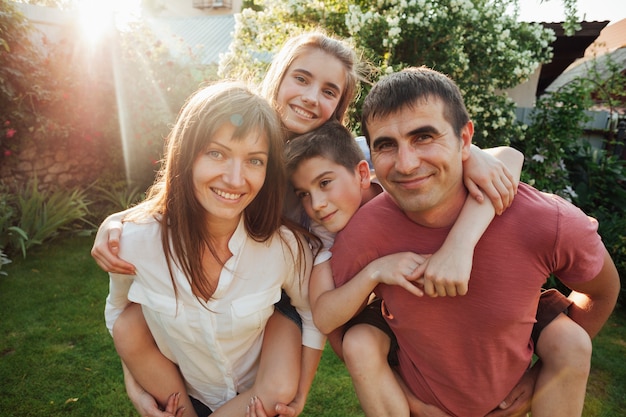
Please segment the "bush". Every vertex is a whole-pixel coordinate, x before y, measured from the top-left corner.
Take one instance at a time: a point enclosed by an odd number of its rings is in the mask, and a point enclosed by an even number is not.
[[[78,189],[68,190],[61,189],[52,191],[39,191],[38,183],[35,178],[27,184],[17,197],[17,208],[20,214],[19,227],[30,237],[25,242],[26,250],[34,245],[40,245],[45,241],[56,237],[60,230],[66,230],[73,224],[77,222],[84,222],[89,212],[88,205],[85,192]]]

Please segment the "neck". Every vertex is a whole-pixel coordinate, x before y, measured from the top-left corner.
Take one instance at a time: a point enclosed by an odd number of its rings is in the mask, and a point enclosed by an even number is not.
[[[440,228],[451,227],[456,221],[463,208],[468,197],[468,192],[464,186],[452,196],[448,197],[445,202],[429,209],[417,212],[404,212],[414,222],[422,226],[430,228]]]

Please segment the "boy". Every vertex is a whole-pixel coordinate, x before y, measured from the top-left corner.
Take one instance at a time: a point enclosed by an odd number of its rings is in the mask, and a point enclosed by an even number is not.
[[[341,324],[349,322],[337,353],[343,358],[352,377],[356,392],[366,415],[409,415],[409,411],[418,412],[429,407],[410,395],[393,373],[395,342],[394,336],[381,314],[381,304],[379,300],[370,303],[364,311],[354,318],[345,315],[345,304],[352,300],[341,296],[345,286],[335,289],[329,263],[331,247],[336,233],[342,230],[359,207],[383,191],[382,186],[370,180],[370,169],[357,143],[347,129],[338,123],[329,122],[312,132],[293,139],[286,146],[287,172],[295,192],[311,222],[311,230],[323,240],[323,246],[316,258],[309,289],[314,322],[323,333],[329,333]],[[455,227],[438,253],[429,257],[410,253],[394,254],[375,260],[357,275],[373,281],[371,289],[381,282],[400,285],[418,297],[424,294],[411,280],[424,285],[425,277],[448,289],[443,295],[455,295],[454,286],[446,285],[450,279],[455,282],[465,282],[466,289],[473,256],[472,236],[485,230],[460,228]],[[586,386],[591,353],[590,340],[586,332],[562,313],[555,318],[543,319],[546,330],[539,339],[540,327],[533,332],[537,352],[543,362],[533,399],[535,410],[540,412],[542,404],[557,396],[569,395],[571,390]],[[577,381],[567,380],[568,388],[564,389],[564,383],[553,384],[560,368],[572,360],[582,364],[583,371]],[[385,276],[392,264],[398,270],[398,265],[405,267],[409,278]],[[552,292],[547,296],[562,310],[566,308],[559,295]],[[505,153],[518,153],[510,148],[500,148],[502,159],[518,158]],[[374,405],[370,399],[375,397],[379,399]],[[375,374],[375,380],[367,379]],[[359,300],[367,297],[353,297]]]

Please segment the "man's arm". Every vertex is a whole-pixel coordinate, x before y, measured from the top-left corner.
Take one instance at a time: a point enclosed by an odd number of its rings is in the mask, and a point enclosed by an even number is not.
[[[620,287],[620,281],[618,272],[609,254],[605,248],[604,260],[604,264],[599,274],[590,281],[577,284],[569,285],[572,291],[568,298],[573,301],[573,305],[569,309],[568,316],[586,330],[592,338],[598,333],[611,314],[616,304],[619,295]]]

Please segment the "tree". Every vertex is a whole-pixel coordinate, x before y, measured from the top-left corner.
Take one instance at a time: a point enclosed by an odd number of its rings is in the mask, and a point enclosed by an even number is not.
[[[293,0],[289,2],[271,0],[264,2],[264,10],[245,9],[238,18],[233,41],[229,52],[220,63],[221,76],[244,76],[258,81],[264,72],[271,56],[294,33],[321,27],[327,32],[348,40],[375,69],[370,78],[373,82],[382,75],[409,66],[427,65],[449,75],[458,83],[465,96],[468,108],[477,126],[475,141],[481,146],[509,143],[510,139],[521,136],[522,131],[514,115],[514,103],[500,91],[516,86],[526,80],[540,64],[551,59],[551,42],[555,39],[553,33],[539,24],[516,21],[515,16],[506,12],[517,5],[517,0],[371,0],[310,2],[305,0]],[[352,115],[353,127],[357,127],[358,113],[353,108]]]

